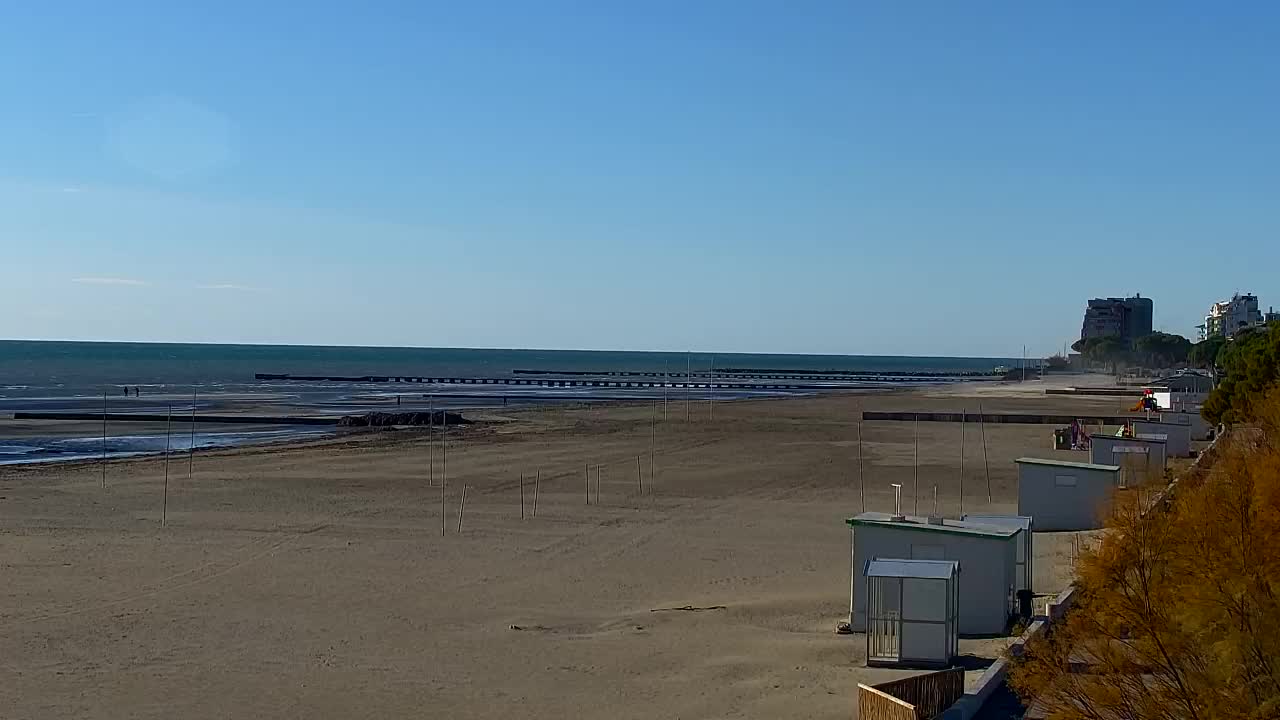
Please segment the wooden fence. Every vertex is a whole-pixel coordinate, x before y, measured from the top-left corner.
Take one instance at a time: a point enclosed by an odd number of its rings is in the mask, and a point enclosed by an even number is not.
[[[917,720],[916,708],[912,705],[870,686],[858,684],[858,701],[859,719],[864,720]]]
[[[952,668],[947,670],[913,676],[873,686],[859,685],[859,715],[864,720],[932,720],[958,700],[964,693],[965,670],[961,668]]]

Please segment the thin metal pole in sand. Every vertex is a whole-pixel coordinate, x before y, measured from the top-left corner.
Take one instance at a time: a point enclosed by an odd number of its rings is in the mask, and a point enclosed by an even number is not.
[[[164,463],[164,475],[162,509],[162,527],[167,524],[167,493],[169,482],[169,466],[171,443],[172,409],[172,405],[169,405],[166,423],[166,445]]]
[[[636,455],[636,465],[637,475],[638,491],[640,495],[643,495],[643,481],[641,465],[641,455]]]
[[[913,448],[913,494],[914,514],[918,515],[918,417],[918,413],[914,417]]]
[[[932,515],[937,518],[938,515],[937,492],[937,487],[936,483],[933,487],[933,510]]]
[[[540,486],[540,469],[536,472],[535,479],[535,483],[532,510],[532,516],[536,517],[537,506]]]
[[[597,468],[595,502],[598,506],[600,503],[603,468],[603,464],[598,464]]]
[[[714,406],[714,355],[710,361],[709,366],[708,389],[708,420],[712,419]]]
[[[652,489],[656,455],[656,431],[657,407],[655,401],[653,405],[653,410],[651,422],[650,466],[650,471],[651,489]]]
[[[102,462],[101,487],[105,490],[106,478],[107,456],[107,396],[105,392],[103,395],[103,421],[102,444]]]
[[[193,387],[193,395],[191,413],[191,422],[189,445],[189,481],[193,476],[194,449],[196,428],[196,417],[197,389]]]
[[[588,463],[587,465],[584,465],[584,481],[585,503],[586,505],[590,505],[590,467]]]
[[[691,388],[692,382],[691,359],[691,351],[687,351],[687,358],[686,387],[686,422],[691,421]],[[104,405],[105,403],[105,394],[104,396]]]
[[[663,385],[664,394],[663,397],[663,407],[664,411],[663,416],[665,422],[669,417],[669,402],[668,397],[670,376],[669,369],[669,360],[664,360]]]
[[[525,520],[525,494],[524,490],[523,473],[520,473],[519,478],[520,503],[521,519]]]
[[[434,480],[434,469],[433,465],[434,461],[434,392],[429,395],[429,408],[428,455],[429,475],[427,484],[431,484]]]
[[[965,454],[965,425],[967,410],[962,409],[961,418],[960,458],[960,513],[963,518],[964,512],[964,486]]]
[[[442,422],[441,454],[442,466],[441,495],[442,519],[442,536],[445,536],[447,532],[447,504],[446,499],[447,477],[447,413],[442,413]]]
[[[987,489],[988,493],[988,504],[992,504],[992,497],[990,473],[987,446],[985,439],[985,420],[981,404],[979,404],[979,421],[984,462]]]
[[[865,512],[865,484],[863,468],[862,423],[860,419],[857,426],[858,430],[858,467],[859,489],[860,502],[861,512]]]
[[[465,502],[467,486],[463,483],[461,497],[458,516],[457,531],[459,534],[462,532],[463,516],[465,508]]]

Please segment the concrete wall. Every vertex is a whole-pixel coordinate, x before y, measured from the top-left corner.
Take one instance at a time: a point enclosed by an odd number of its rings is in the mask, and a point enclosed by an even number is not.
[[[1080,468],[1023,463],[1019,465],[1018,514],[1033,517],[1036,531],[1070,531],[1095,529],[1101,526],[1118,480],[1118,473]],[[1063,486],[1056,483],[1059,476],[1075,478],[1075,486]]]
[[[1134,427],[1136,434],[1158,434],[1167,435],[1167,454],[1171,457],[1190,457],[1191,427],[1188,425],[1171,422],[1161,422],[1142,420],[1134,420]]]
[[[1010,590],[1016,585],[1016,535],[1008,538],[986,537],[876,525],[855,525],[853,529],[852,571],[853,611],[850,618],[851,627],[858,632],[866,632],[867,584],[865,574],[866,561],[876,558],[920,559],[919,551],[913,558],[913,545],[918,551],[941,547],[941,557],[928,558],[960,561],[959,582],[958,630],[961,634],[974,635],[1000,634],[1005,631],[1011,612]]]
[[[1167,466],[1167,444],[1153,441],[1109,436],[1094,436],[1090,437],[1091,445],[1091,462],[1096,464],[1121,465],[1122,456],[1113,452],[1116,447],[1144,447],[1148,449],[1148,461],[1151,472],[1156,476],[1162,475]]]

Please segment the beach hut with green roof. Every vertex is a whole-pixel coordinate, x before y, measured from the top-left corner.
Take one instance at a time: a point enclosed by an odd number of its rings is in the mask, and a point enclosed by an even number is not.
[[[1121,466],[1112,464],[1100,464],[1025,457],[1017,459],[1019,483],[1018,488],[1018,515],[1033,518],[1036,531],[1076,531],[1100,528],[1110,506],[1111,499],[1120,482]]]
[[[957,630],[964,635],[996,635],[1004,632],[1015,609],[1017,583],[1017,543],[1021,529],[1017,527],[1001,526],[936,517],[903,516],[876,512],[864,512],[845,521],[852,531],[852,562],[850,592],[850,625],[856,632],[865,632],[867,627],[867,567],[870,560],[889,558],[924,560],[949,560],[958,562],[957,597]]]

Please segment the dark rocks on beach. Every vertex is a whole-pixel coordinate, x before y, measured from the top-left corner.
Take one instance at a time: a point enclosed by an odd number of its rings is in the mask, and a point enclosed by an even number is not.
[[[470,424],[471,422],[459,414],[442,411],[433,412],[403,412],[399,413],[383,412],[375,412],[359,415],[343,416],[337,424],[341,427],[377,427],[400,426],[423,426],[434,425],[438,427],[447,423],[449,426]]]

